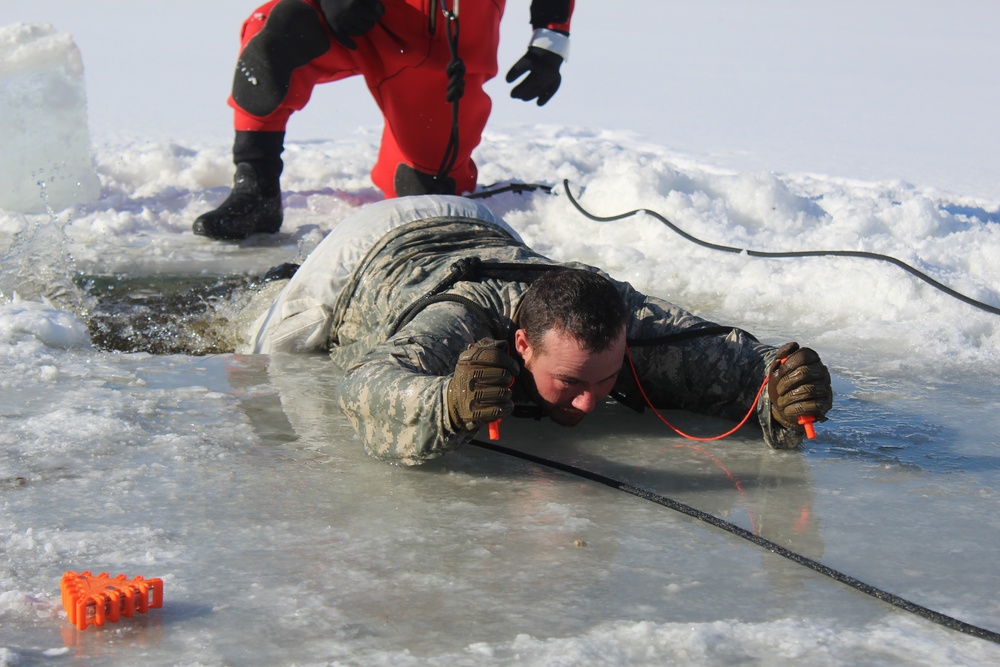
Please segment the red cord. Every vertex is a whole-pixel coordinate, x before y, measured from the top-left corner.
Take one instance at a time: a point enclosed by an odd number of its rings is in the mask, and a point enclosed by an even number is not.
[[[728,437],[740,429],[748,420],[755,410],[757,403],[768,383],[768,379],[766,376],[757,393],[754,401],[749,411],[739,423],[732,429],[720,435],[712,437],[698,437],[687,434],[683,432],[672,424],[658,412],[648,397],[641,383],[632,358],[630,348],[626,345],[626,351],[630,367],[639,389],[648,406],[661,421],[682,437],[695,441],[704,442],[715,441]]]
[[[763,382],[750,409],[743,419],[733,428],[727,432],[717,436],[705,438],[693,436],[683,432],[665,419],[654,406],[644,390],[633,361],[630,348],[626,346],[628,361],[637,385],[646,403],[657,417],[665,424],[682,437],[693,441],[706,442],[720,440],[734,433],[744,425],[753,413],[767,383],[767,377]],[[716,456],[699,446],[695,446],[678,444],[677,447],[691,447],[696,451],[710,459],[712,463],[722,470],[734,485],[737,491],[746,502],[745,493],[739,480]],[[752,533],[755,535],[759,534],[753,512],[746,508]]]

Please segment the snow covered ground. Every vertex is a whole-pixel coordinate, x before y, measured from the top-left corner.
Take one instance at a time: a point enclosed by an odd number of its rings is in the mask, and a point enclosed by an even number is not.
[[[56,152],[36,177],[41,212],[0,212],[0,665],[43,664],[74,658],[86,664],[414,664],[467,665],[997,664],[999,647],[910,616],[715,529],[623,493],[487,451],[472,448],[412,471],[367,459],[342,416],[327,402],[339,375],[320,358],[104,352],[85,322],[101,309],[96,293],[118,284],[140,303],[145,289],[176,290],[254,274],[303,257],[346,215],[381,197],[367,179],[381,127],[358,81],[326,86],[293,124],[285,157],[286,223],[279,237],[223,245],[190,235],[192,219],[224,198],[231,176],[227,94],[240,22],[254,4],[232,1],[157,3],[5,0],[0,9],[0,47],[15,24],[47,22],[74,38],[86,78],[58,74],[86,88],[91,153],[100,194],[44,210],[55,179],[87,178]],[[514,180],[555,185],[555,193],[502,194],[487,200],[536,248],[558,258],[586,261],[719,322],[740,325],[775,345],[793,339],[817,348],[835,373],[836,406],[802,452],[768,452],[751,432],[698,448],[675,437],[651,416],[637,418],[612,405],[576,430],[506,420],[502,444],[605,474],[698,507],[883,589],[967,622],[1000,632],[995,546],[1000,536],[1000,317],[951,298],[888,263],[848,258],[763,259],[708,250],[685,241],[650,215],[593,223],[573,208],[562,183],[598,216],[647,207],[712,243],[765,251],[852,250],[892,255],[969,297],[1000,308],[1000,143],[994,117],[1000,102],[1000,47],[992,35],[1000,10],[989,2],[644,2],[623,13],[580,4],[562,91],[543,109],[506,99],[506,83],[492,82],[495,113],[477,155],[483,185]],[[72,629],[62,610],[57,582],[67,569],[164,578],[166,607],[96,631]],[[195,308],[148,314],[176,323],[146,330],[196,352],[205,340],[238,341],[237,300],[224,296]],[[49,60],[23,53],[0,64],[5,119],[57,123],[75,139],[87,134],[70,116],[73,97],[56,96],[34,116],[9,101],[21,83],[56,82]],[[526,3],[509,4],[500,68],[516,60],[527,39]],[[675,414],[678,425],[721,433],[728,425]],[[10,132],[0,145],[0,173],[13,174]]]

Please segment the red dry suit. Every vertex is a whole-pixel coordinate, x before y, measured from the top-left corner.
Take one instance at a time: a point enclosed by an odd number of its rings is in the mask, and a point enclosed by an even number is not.
[[[438,173],[452,132],[452,107],[445,97],[448,80],[446,69],[450,61],[447,19],[441,14],[441,5],[459,4],[457,53],[466,66],[464,95],[459,103],[457,156],[449,176],[455,180],[457,193],[474,191],[478,172],[470,154],[479,143],[491,109],[491,102],[482,85],[497,74],[497,46],[505,0],[383,0],[386,12],[374,27],[364,35],[354,37],[358,50],[349,50],[332,36],[316,0],[273,0],[255,10],[242,26],[242,48],[229,103],[235,111],[234,125],[237,131],[283,132],[292,113],[306,106],[315,85],[362,74],[385,119],[379,156],[371,174],[373,182],[389,197],[395,196],[393,181],[397,166],[402,162],[424,173]],[[574,0],[533,0],[531,10],[533,27],[568,34]],[[553,16],[564,20],[550,23]]]

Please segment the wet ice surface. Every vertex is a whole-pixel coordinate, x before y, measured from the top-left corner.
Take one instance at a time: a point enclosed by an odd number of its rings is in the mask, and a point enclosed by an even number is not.
[[[470,448],[415,470],[389,466],[367,458],[341,414],[324,407],[340,375],[323,357],[151,356],[81,352],[62,359],[58,379],[39,387],[45,360],[23,367],[16,400],[5,391],[2,443],[3,495],[5,567],[0,612],[8,654],[28,660],[46,650],[110,663],[140,654],[151,664],[317,663],[340,660],[347,664],[570,664],[576,660],[660,665],[665,658],[726,665],[745,661],[892,664],[986,663],[1000,655],[995,646],[916,619],[715,528],[622,492],[493,452]],[[613,406],[587,430],[509,419],[503,423],[502,444],[612,477],[712,513],[873,585],[969,622],[996,628],[1000,617],[993,595],[998,577],[988,553],[997,535],[997,461],[988,451],[997,417],[981,414],[969,398],[942,398],[939,415],[914,415],[904,381],[841,382],[838,416],[805,452],[766,452],[751,432],[719,443],[688,444],[667,433],[658,420]],[[76,568],[164,578],[165,608],[97,631],[69,627],[58,600],[57,582],[64,570]],[[714,434],[727,424],[669,412],[664,415],[682,429]]]

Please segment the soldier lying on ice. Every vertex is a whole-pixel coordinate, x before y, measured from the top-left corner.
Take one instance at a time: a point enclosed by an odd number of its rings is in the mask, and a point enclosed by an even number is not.
[[[814,351],[791,343],[777,350],[739,329],[717,326],[658,298],[642,294],[591,266],[557,263],[532,251],[503,220],[475,200],[451,196],[423,196],[387,200],[368,206],[336,227],[297,270],[267,311],[255,321],[248,351],[255,353],[325,351],[347,371],[336,398],[370,453],[381,460],[413,465],[441,455],[472,439],[482,426],[503,416],[534,413],[568,426],[575,425],[610,395],[639,408],[644,401],[626,356],[627,346],[645,394],[656,407],[678,408],[738,420],[751,411],[765,376],[770,379],[754,410],[766,443],[775,448],[796,448],[804,433],[796,418],[807,414],[822,422],[833,403],[829,372]]]

